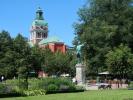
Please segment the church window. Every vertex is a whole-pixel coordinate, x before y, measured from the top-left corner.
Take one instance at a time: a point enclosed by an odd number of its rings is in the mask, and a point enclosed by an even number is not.
[[[37,34],[37,38],[41,38],[41,32],[38,32]]]

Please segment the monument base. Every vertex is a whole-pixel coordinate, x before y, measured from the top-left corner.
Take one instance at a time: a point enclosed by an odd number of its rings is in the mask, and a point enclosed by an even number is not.
[[[77,85],[84,85],[85,83],[85,66],[81,63],[77,63],[79,64],[76,64],[75,68],[76,66],[76,75]]]

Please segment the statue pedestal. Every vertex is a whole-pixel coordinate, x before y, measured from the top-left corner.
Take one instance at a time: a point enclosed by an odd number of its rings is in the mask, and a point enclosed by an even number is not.
[[[81,63],[77,63],[79,64],[76,64],[75,68],[76,66],[76,75],[77,85],[84,85],[85,83],[85,66]]]

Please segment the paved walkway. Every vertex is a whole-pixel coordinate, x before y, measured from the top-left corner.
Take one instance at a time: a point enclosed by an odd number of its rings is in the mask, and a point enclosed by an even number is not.
[[[86,84],[85,86],[86,90],[98,90],[98,84],[92,84],[88,85]],[[111,84],[111,88],[114,89],[123,88],[127,88],[128,84],[121,84],[123,85],[119,84],[120,85],[116,84]]]

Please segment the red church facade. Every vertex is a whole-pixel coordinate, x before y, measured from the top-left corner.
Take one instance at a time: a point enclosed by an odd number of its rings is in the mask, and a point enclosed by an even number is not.
[[[64,43],[50,43],[46,45],[40,45],[41,48],[47,48],[51,50],[53,52],[57,52],[58,51],[64,53],[66,52],[66,45],[65,47]]]

